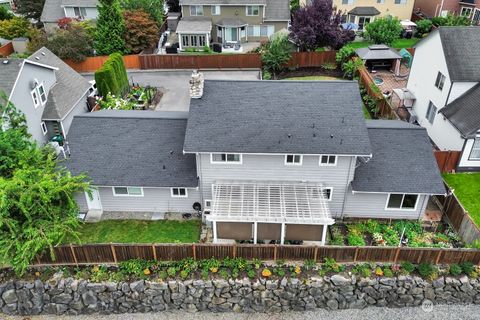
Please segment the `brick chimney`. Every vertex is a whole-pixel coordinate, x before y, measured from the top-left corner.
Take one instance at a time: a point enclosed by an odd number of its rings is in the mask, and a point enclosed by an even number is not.
[[[190,85],[190,88],[189,93],[191,98],[194,99],[200,99],[203,95],[204,82],[204,78],[203,74],[198,72],[198,70],[193,70],[191,80],[189,81]]]

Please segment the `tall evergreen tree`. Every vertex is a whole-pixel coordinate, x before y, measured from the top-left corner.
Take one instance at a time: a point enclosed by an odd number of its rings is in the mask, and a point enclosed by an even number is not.
[[[99,14],[97,22],[97,29],[95,43],[95,48],[98,54],[103,55],[108,55],[117,52],[126,53],[125,40],[125,23],[120,4],[118,0],[99,0],[100,3],[98,7]]]
[[[45,2],[45,0],[15,0],[14,2],[17,8],[17,13],[18,13],[26,17],[26,18],[39,19],[41,15]]]

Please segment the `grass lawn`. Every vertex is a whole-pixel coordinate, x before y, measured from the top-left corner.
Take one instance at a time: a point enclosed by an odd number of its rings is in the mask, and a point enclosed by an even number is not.
[[[80,234],[79,236],[81,244],[92,243],[178,243],[189,243],[198,242],[200,237],[201,222],[198,220],[178,221],[168,220],[148,221],[130,220],[106,220],[95,223],[84,223],[79,229]],[[67,239],[64,243],[79,243],[74,239]]]
[[[316,80],[344,80],[341,78],[326,76],[307,76],[303,77],[296,77],[286,78],[282,80],[303,80],[307,81]]]
[[[480,173],[458,173],[456,174],[443,174],[443,176],[448,185],[453,189],[455,194],[462,204],[467,211],[469,212],[470,216],[479,227],[480,225]]]
[[[410,48],[414,46],[420,39],[416,38],[413,38],[409,39],[399,39],[395,41],[394,42],[392,46],[392,47],[397,49],[406,48]],[[366,41],[354,41],[356,42],[352,42],[348,43],[348,45],[356,49],[356,48],[360,48],[367,47],[372,44],[372,42]]]

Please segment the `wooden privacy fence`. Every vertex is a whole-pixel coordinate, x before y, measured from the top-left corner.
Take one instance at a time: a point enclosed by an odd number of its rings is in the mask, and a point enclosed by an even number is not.
[[[212,257],[219,259],[240,257],[250,260],[254,258],[262,260],[302,260],[311,259],[318,262],[323,262],[325,258],[333,258],[337,261],[346,263],[361,262],[376,262],[395,263],[403,261],[414,263],[427,263],[444,264],[459,263],[467,261],[480,265],[480,250],[470,249],[413,248],[401,247],[361,247],[327,246],[279,245],[192,244],[97,244],[93,245],[73,245],[59,246],[54,248],[56,260],[52,261],[49,255],[38,256],[35,262],[36,265],[70,265],[93,264],[113,264],[132,259],[140,259],[166,261],[176,261],[187,258],[199,259],[208,259]]]
[[[305,67],[318,67],[324,64],[331,63],[336,63],[336,51],[326,51],[322,52],[297,52],[293,53],[291,58],[287,65],[289,67],[294,67],[298,68]]]
[[[437,163],[439,168],[442,173],[451,172],[455,170],[456,170],[459,161],[461,156],[461,151],[443,151],[435,150],[434,153]]]
[[[253,68],[257,69],[261,68],[261,59],[259,54],[223,54],[199,55],[177,54],[163,54],[161,55],[139,55],[141,69],[217,69],[240,68]]]
[[[377,108],[378,110],[377,115],[379,118],[394,119],[400,120],[398,116],[381,92],[374,91],[373,86],[377,87],[373,79],[365,67],[362,67],[358,69],[359,75],[359,83],[365,87],[367,91],[368,95],[369,95],[377,100]]]
[[[100,68],[105,62],[108,58],[108,56],[98,56],[96,57],[90,57],[81,62],[75,62],[68,60],[65,61],[68,65],[78,72],[94,72]],[[123,57],[126,69],[140,69],[140,61],[138,55],[127,55]]]
[[[13,44],[12,42],[9,42],[4,45],[0,47],[0,57],[7,57],[12,54],[14,53],[14,49]]]

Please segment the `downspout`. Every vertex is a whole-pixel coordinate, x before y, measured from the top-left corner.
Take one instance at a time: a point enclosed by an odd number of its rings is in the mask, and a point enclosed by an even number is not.
[[[449,103],[449,99],[454,83],[454,81],[451,81],[451,86],[450,86],[446,101],[444,106],[445,106]]]
[[[352,158],[351,158],[348,172],[347,179],[346,189],[344,193],[344,199],[342,205],[342,210],[340,215],[340,219],[343,219],[344,215],[345,205],[346,207],[347,195],[349,190],[350,184],[351,186],[351,181],[349,181],[350,174],[352,169]],[[356,164],[357,157],[355,156],[354,158]]]

